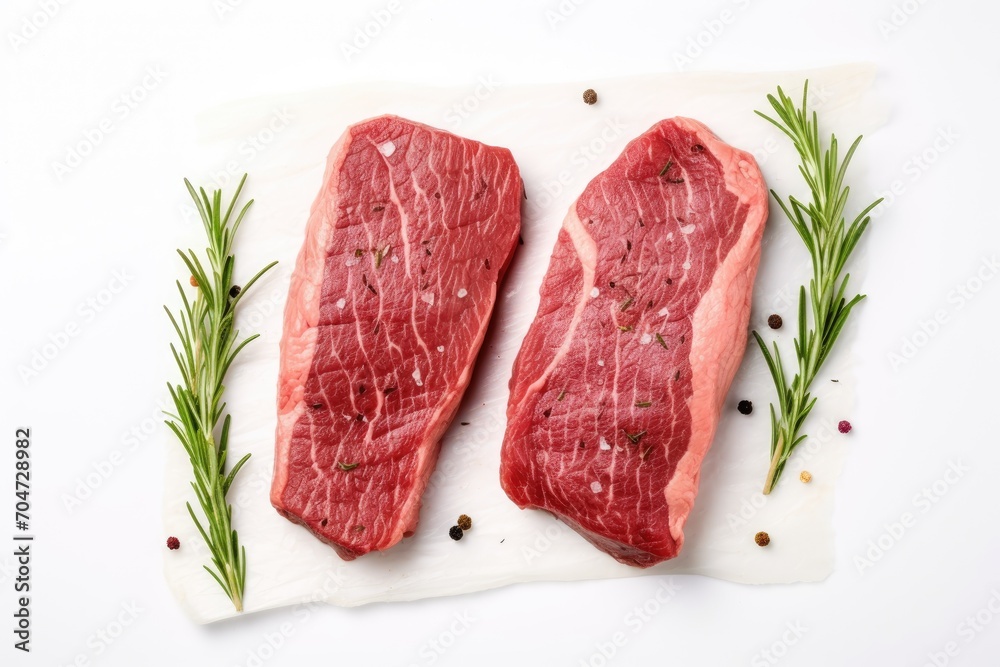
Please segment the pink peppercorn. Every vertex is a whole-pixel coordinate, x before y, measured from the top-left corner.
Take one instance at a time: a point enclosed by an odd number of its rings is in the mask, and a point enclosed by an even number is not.
[[[852,429],[852,426],[850,422],[846,420],[841,420],[838,425],[838,429],[840,433],[845,434],[849,433]]]
[[[169,550],[175,550],[179,549],[180,545],[180,540],[176,537],[172,536],[167,538],[166,544]]]

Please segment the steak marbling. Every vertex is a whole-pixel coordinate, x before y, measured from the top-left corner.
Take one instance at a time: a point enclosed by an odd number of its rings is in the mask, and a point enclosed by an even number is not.
[[[760,241],[767,214],[767,192],[754,158],[723,143],[705,126],[693,120],[676,118],[662,121],[630,143],[610,167],[591,181],[565,218],[540,291],[541,302],[514,365],[501,460],[501,485],[517,506],[547,509],[622,563],[645,567],[676,556],[683,543],[683,527],[697,492],[700,465],[712,441],[726,393],[745,350],[752,289],[760,254]]]
[[[495,302],[497,286],[518,242],[522,183],[511,152],[396,117],[384,116],[351,126],[330,151],[322,188],[313,205],[291,282],[281,343],[276,453],[270,501],[282,515],[305,526],[348,560],[371,551],[387,549],[415,530],[422,494],[437,457],[439,441],[454,416],[468,381]]]

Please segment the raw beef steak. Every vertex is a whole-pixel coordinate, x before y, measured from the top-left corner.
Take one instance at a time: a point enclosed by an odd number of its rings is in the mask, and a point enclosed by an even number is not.
[[[622,563],[645,567],[676,556],[683,544],[683,528],[697,492],[700,465],[712,441],[726,393],[745,350],[752,292],[768,205],[766,188],[753,156],[726,145],[702,124],[682,117],[661,121],[631,143],[609,168],[591,181],[565,217],[540,293],[540,305],[514,364],[501,461],[501,485],[517,506],[547,509]]]
[[[331,150],[322,188],[314,203],[291,282],[281,343],[275,466],[270,501],[282,515],[305,526],[348,560],[371,551],[387,549],[412,533],[417,523],[421,497],[437,458],[439,442],[456,411],[471,374],[496,298],[497,286],[518,242],[522,183],[511,152],[396,117],[384,116],[351,126]]]

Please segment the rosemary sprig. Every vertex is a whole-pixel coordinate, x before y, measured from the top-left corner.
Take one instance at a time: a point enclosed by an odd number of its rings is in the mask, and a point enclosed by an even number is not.
[[[763,354],[777,390],[778,408],[770,406],[772,432],[769,468],[763,490],[768,495],[778,480],[791,453],[808,436],[799,432],[817,400],[810,393],[810,386],[832,349],[852,310],[866,295],[858,294],[848,300],[846,296],[849,274],[840,275],[870,221],[870,212],[883,200],[879,199],[865,207],[848,227],[844,215],[850,188],[843,183],[847,168],[862,138],[858,137],[840,160],[836,136],[831,134],[828,147],[824,150],[820,140],[817,113],[807,111],[808,81],[804,85],[801,107],[797,107],[779,86],[777,96],[767,95],[777,119],[759,111],[755,112],[780,129],[792,142],[800,156],[800,172],[811,192],[811,201],[804,203],[792,195],[785,201],[772,190],[772,194],[804,243],[812,259],[813,275],[807,288],[800,286],[798,310],[798,332],[794,342],[796,368],[790,384],[776,342],[771,352],[756,330],[753,335]]]
[[[167,383],[176,412],[168,414],[167,424],[183,445],[191,462],[194,478],[192,482],[204,519],[199,519],[191,504],[187,503],[189,513],[211,552],[213,567],[204,566],[231,599],[237,611],[242,611],[246,572],[246,551],[232,527],[232,507],[227,503],[226,496],[237,474],[251,456],[246,454],[226,473],[231,416],[226,413],[217,439],[217,426],[226,406],[222,399],[225,376],[235,357],[257,334],[238,342],[238,330],[233,328],[236,307],[257,280],[277,262],[271,263],[252,277],[241,289],[233,283],[235,259],[232,250],[235,235],[253,200],[246,203],[233,221],[232,216],[246,178],[244,174],[228,207],[223,212],[221,190],[215,190],[211,198],[202,187],[197,193],[188,180],[184,182],[200,213],[208,239],[207,267],[193,251],[177,251],[190,273],[191,283],[197,287],[196,296],[190,300],[181,282],[176,281],[182,305],[178,318],[165,306],[167,314],[179,338],[180,350],[172,343],[170,347],[183,380],[178,386]]]

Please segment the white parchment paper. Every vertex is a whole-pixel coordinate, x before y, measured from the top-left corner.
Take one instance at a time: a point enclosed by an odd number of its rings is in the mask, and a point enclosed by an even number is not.
[[[837,477],[852,440],[836,432],[837,421],[850,415],[853,376],[849,330],[817,382],[819,403],[808,423],[809,442],[800,446],[775,494],[765,498],[760,492],[768,464],[769,424],[767,406],[775,394],[760,353],[752,342],[729,396],[714,444],[703,464],[699,497],[685,529],[686,543],[679,558],[646,570],[620,565],[545,512],[519,510],[503,493],[497,476],[511,364],[538,305],[538,291],[564,212],[588,181],[611,163],[627,142],[661,119],[681,114],[703,121],[726,142],[754,153],[770,186],[783,194],[803,191],[793,148],[778,130],[753,114],[779,83],[796,98],[806,77],[826,131],[836,131],[843,141],[878,127],[887,114],[870,92],[876,74],[872,66],[854,65],[806,72],[747,74],[669,74],[547,85],[510,85],[485,78],[465,86],[435,87],[379,82],[240,102],[207,112],[198,120],[209,168],[201,182],[206,186],[225,185],[227,197],[242,171],[250,171],[247,190],[256,201],[238,242],[238,278],[276,258],[281,264],[245,303],[237,324],[244,330],[262,333],[231,370],[227,398],[233,414],[232,457],[254,454],[230,493],[241,541],[247,545],[249,565],[245,603],[248,612],[319,599],[343,606],[457,594],[536,580],[574,580],[688,572],[747,583],[818,581],[833,569],[832,509]],[[320,186],[327,152],[348,124],[383,113],[393,113],[513,150],[526,185],[523,240],[501,288],[492,323],[464,402],[444,440],[438,465],[424,498],[417,534],[385,553],[372,553],[348,564],[304,529],[278,516],[267,500],[272,466],[278,348],[289,276],[303,237],[308,210]],[[179,443],[168,442],[165,518],[166,532],[181,537],[183,549],[165,554],[165,573],[179,601],[194,620],[205,623],[236,615],[230,603],[201,565],[209,559],[183,504],[191,499],[189,464]],[[792,228],[772,205],[750,325],[791,351],[798,285],[809,277],[808,257]],[[461,512],[473,516],[474,526],[459,543],[448,538],[448,530]],[[182,245],[201,244],[200,230],[192,224],[179,238]],[[789,323],[777,333],[767,328],[766,318],[776,311]],[[770,532],[772,545],[761,550],[752,539],[758,529]],[[755,402],[752,416],[738,414],[735,403],[744,397]],[[584,105],[581,95],[590,86],[600,95],[596,106]],[[852,284],[863,284],[863,266],[852,266]],[[796,479],[805,468],[814,475],[810,485]],[[863,148],[856,169],[863,176]]]

